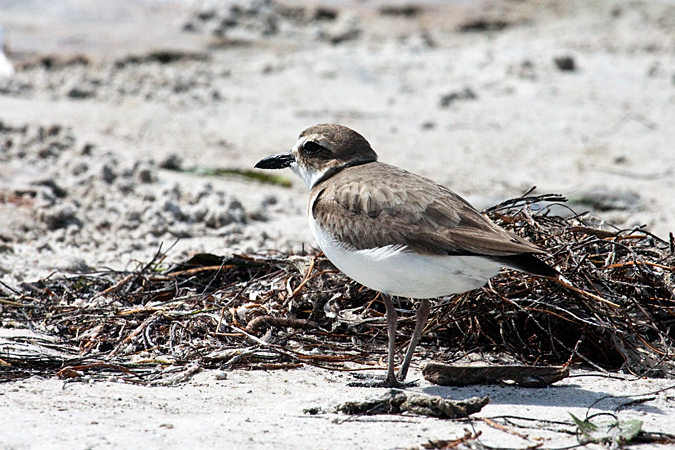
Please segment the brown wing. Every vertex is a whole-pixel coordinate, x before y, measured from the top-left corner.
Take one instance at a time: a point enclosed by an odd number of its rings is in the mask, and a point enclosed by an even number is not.
[[[525,240],[499,227],[473,208],[469,203],[448,189],[430,180],[383,163],[374,162],[368,164],[347,168],[330,178],[331,184],[323,182],[314,187],[310,196],[310,213],[322,224],[322,228],[357,249],[365,249],[403,243],[419,253],[434,255],[460,254],[505,257],[526,253],[544,253],[542,250]]]

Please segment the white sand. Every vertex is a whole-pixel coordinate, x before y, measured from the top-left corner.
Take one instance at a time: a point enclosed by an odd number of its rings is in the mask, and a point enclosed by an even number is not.
[[[177,232],[187,235],[168,256],[174,262],[197,250],[223,254],[235,251],[292,250],[313,245],[304,214],[307,188],[297,179],[290,190],[241,178],[201,177],[156,167],[169,153],[181,156],[184,166],[251,168],[261,157],[289,149],[302,129],[317,122],[340,122],[366,135],[382,160],[432,178],[484,207],[536,185],[539,193],[556,192],[571,196],[618,194],[620,204],[598,214],[620,228],[644,224],[664,239],[675,227],[675,11],[672,2],[527,2],[497,1],[481,8],[475,3],[449,5],[432,3],[414,19],[377,15],[374,3],[344,2],[337,24],[281,25],[279,34],[262,38],[258,29],[234,29],[230,37],[253,42],[218,50],[209,49],[210,34],[179,31],[192,14],[184,4],[167,2],[144,3],[64,2],[59,9],[37,0],[2,4],[1,23],[17,73],[0,94],[0,122],[11,127],[59,124],[66,128],[54,137],[29,138],[15,131],[2,136],[25,140],[28,156],[0,159],[0,280],[10,285],[45,277],[56,269],[67,272],[89,267],[129,268],[152,257],[161,242],[169,246]],[[306,367],[288,372],[232,372],[221,382],[208,372],[179,387],[144,387],[114,382],[67,384],[55,379],[31,379],[0,386],[0,448],[60,448],[417,448],[428,440],[460,437],[468,423],[409,417],[361,418],[338,424],[346,417],[327,413],[314,417],[302,413],[304,407],[333,405],[380,391],[346,387],[347,376]],[[506,414],[570,422],[568,411],[582,417],[594,400],[604,395],[642,394],[670,384],[667,380],[622,381],[580,376],[541,390],[510,387],[437,388],[423,382],[416,390],[458,398],[488,394],[493,401],[476,418]],[[672,390],[619,412],[619,419],[640,418],[648,431],[675,432]],[[544,439],[544,447],[568,445],[576,438],[542,430],[521,430],[529,441],[472,420],[486,445],[523,448]],[[209,53],[210,62],[186,61],[166,65],[142,64],[115,71],[109,61],[165,48]],[[95,65],[50,70],[21,68],[21,63],[46,53],[65,58],[76,53],[90,56]],[[458,26],[473,17],[506,19],[511,25],[498,32],[458,33]],[[314,38],[323,30],[330,37],[350,28],[362,31],[357,39],[334,45]],[[8,197],[26,187],[38,191],[38,200],[16,206]],[[31,184],[47,178],[66,190],[65,198]],[[561,72],[552,60],[562,56],[573,56],[577,71]],[[50,156],[42,152],[52,140],[67,147]],[[599,404],[600,411],[613,411],[622,398]],[[445,108],[439,107],[442,98],[454,92],[460,95]],[[204,226],[203,211],[213,218],[215,226]],[[89,155],[81,152],[87,142],[95,145]],[[104,181],[108,168],[117,178]],[[142,219],[130,230],[136,212]],[[66,226],[53,225],[65,216]]]

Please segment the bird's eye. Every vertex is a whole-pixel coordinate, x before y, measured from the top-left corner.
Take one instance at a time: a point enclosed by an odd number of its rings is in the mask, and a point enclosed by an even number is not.
[[[319,144],[313,141],[308,141],[304,143],[303,147],[304,151],[308,154],[315,154],[322,150],[323,147]]]

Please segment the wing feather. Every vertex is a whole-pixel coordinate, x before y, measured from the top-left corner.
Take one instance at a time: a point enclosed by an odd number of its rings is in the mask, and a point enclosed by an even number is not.
[[[365,249],[403,244],[420,253],[434,255],[465,254],[491,256],[508,256],[526,253],[545,253],[540,249],[527,241],[499,227],[473,208],[468,202],[448,189],[430,180],[384,163],[373,162],[364,165],[347,168],[330,177],[331,183],[322,182],[313,188],[310,198],[310,212],[324,230],[357,249]]]

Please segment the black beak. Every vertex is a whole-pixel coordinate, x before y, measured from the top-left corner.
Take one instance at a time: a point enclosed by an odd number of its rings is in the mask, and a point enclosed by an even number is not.
[[[289,167],[295,160],[290,151],[282,154],[274,155],[264,158],[257,163],[254,167],[262,169],[281,169]]]

